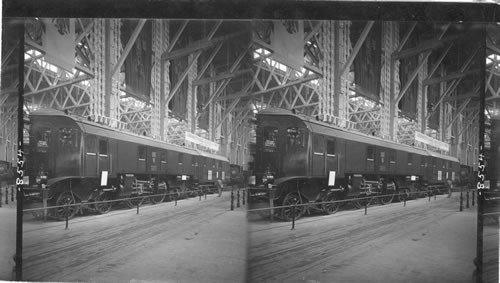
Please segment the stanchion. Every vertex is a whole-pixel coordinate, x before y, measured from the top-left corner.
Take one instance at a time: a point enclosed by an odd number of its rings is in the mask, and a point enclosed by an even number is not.
[[[292,226],[291,230],[294,230],[295,226],[295,205],[292,205]]]
[[[434,195],[434,200],[436,200],[437,194],[436,192]]]
[[[466,192],[466,208],[469,208],[469,192]]]
[[[404,207],[406,207],[406,197],[404,200]]]
[[[11,187],[11,202],[14,202],[14,187]]]
[[[472,194],[472,206],[476,205],[475,204],[475,192],[473,189]]]
[[[0,187],[0,207],[2,207],[2,191]]]
[[[139,203],[141,202],[137,202],[137,213],[135,214],[139,214]]]
[[[428,193],[428,200],[430,203],[431,199],[431,195],[432,194]]]
[[[240,206],[240,192],[238,188],[237,193],[237,208],[241,207]]]
[[[463,193],[461,190],[460,195],[460,206],[459,211],[463,211]]]
[[[175,206],[177,206],[177,195],[174,195],[175,202]]]
[[[207,199],[207,195],[205,191],[204,193],[204,197],[205,201]]]
[[[201,201],[202,195],[203,194],[199,194],[199,201]]]
[[[6,186],[5,191],[5,204],[8,204],[8,189]]]
[[[274,203],[273,205],[274,192],[271,188],[269,191],[269,199],[270,215],[270,222],[273,222],[274,220],[274,207],[273,209]]]
[[[243,194],[242,197],[242,205],[245,205],[245,198],[246,190],[243,190],[242,193]]]
[[[69,221],[68,205],[69,204],[65,204],[64,210],[65,212],[66,224],[65,229],[68,229]]]
[[[47,220],[47,213],[48,215],[47,207],[48,191],[50,190],[46,189],[42,189],[42,202],[44,210],[43,209],[43,214],[44,222],[48,221]]]
[[[366,201],[364,205],[365,213],[366,216],[367,214],[367,209],[368,201]]]
[[[234,193],[232,189],[231,192],[231,205],[230,207],[231,211],[234,210]]]

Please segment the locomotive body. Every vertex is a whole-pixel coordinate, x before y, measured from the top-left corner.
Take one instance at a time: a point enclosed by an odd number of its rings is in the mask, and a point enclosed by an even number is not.
[[[228,160],[224,157],[166,143],[146,137],[122,132],[76,117],[70,116],[56,110],[41,110],[30,114],[30,139],[26,174],[30,185],[26,191],[39,190],[43,188],[48,189],[48,199],[57,204],[76,202],[90,202],[98,200],[119,198],[149,194],[160,195],[155,201],[162,201],[166,192],[183,187],[191,187],[198,183],[214,182],[218,179],[223,179],[228,176],[229,168]],[[105,207],[104,212],[109,208]]]
[[[315,202],[340,198],[365,196],[373,194],[388,195],[380,199],[383,203],[390,202],[396,193],[415,191],[430,184],[444,184],[447,179],[455,179],[455,174],[459,169],[459,164],[456,158],[389,141],[376,137],[352,132],[300,115],[296,115],[285,109],[266,109],[257,114],[257,132],[255,162],[255,173],[256,185],[265,185],[276,189],[274,197],[276,206],[293,203]]]

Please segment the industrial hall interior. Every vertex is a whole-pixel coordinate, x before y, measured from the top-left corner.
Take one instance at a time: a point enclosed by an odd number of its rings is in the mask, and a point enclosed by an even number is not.
[[[335,277],[344,282],[399,282],[409,277],[421,282],[470,282],[471,276],[490,283],[498,279],[498,231],[497,184],[500,137],[500,26],[496,23],[429,21],[327,20],[308,19],[268,20],[105,18],[3,18],[1,49],[0,146],[0,216],[10,220],[0,224],[0,280],[114,282],[134,279],[179,282],[329,282]],[[445,233],[459,235],[433,262],[421,247],[442,247]],[[401,245],[419,250],[413,263],[388,251],[400,250]],[[378,253],[399,272],[385,273],[387,266],[371,267]],[[22,236],[16,235],[16,206],[22,203]],[[22,191],[15,190],[21,144],[22,148]],[[448,273],[435,270],[439,260],[451,260],[455,267]],[[338,236],[347,242],[331,242],[330,247],[343,246],[344,251],[320,246]],[[476,189],[477,176],[482,176],[482,186],[490,192],[482,196]],[[358,270],[374,271],[375,279]]]

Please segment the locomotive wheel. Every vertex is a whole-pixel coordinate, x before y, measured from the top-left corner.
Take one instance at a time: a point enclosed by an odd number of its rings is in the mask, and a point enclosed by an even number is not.
[[[340,205],[340,203],[335,202],[333,203],[328,203],[322,204],[322,211],[329,215],[332,214],[336,213],[339,209]],[[335,194],[331,194],[327,196],[322,201],[326,202],[335,201],[338,199],[333,195]]]
[[[384,191],[383,189],[383,196],[379,198],[378,199],[380,203],[382,205],[390,203],[393,201],[394,195],[396,191],[396,186],[394,182],[390,182],[386,184],[386,187]]]
[[[362,208],[366,205],[366,206],[370,206],[374,198],[372,197],[368,198],[364,198],[368,196],[366,196],[360,195],[359,198],[363,198],[364,199],[354,200],[353,199],[353,204],[357,209]]]
[[[112,202],[107,202],[103,203],[96,203],[95,206],[95,210],[100,214],[104,214],[108,213],[111,209],[112,205]],[[100,194],[96,199],[97,202],[102,201],[108,201],[109,199],[110,198],[106,195],[108,194]]]
[[[137,206],[137,205],[141,206],[143,202],[144,198],[137,198],[133,199],[130,199],[125,201],[128,208],[133,208]],[[129,197],[138,197],[133,195]]]
[[[164,189],[158,189],[154,191],[155,196],[151,197],[151,201],[153,204],[162,203],[165,199],[167,194],[167,190],[166,188]]]
[[[66,209],[67,211],[68,219],[69,219],[73,218],[78,210],[78,206],[68,206],[67,208],[63,207],[57,207],[54,212],[57,220],[62,220],[66,219]],[[56,206],[67,205],[73,205],[77,202],[76,201],[73,195],[69,192],[65,191],[66,192],[61,192],[58,196],[55,203]]]
[[[409,199],[411,194],[409,189],[402,189],[404,190],[400,190],[398,194],[398,199],[401,203],[402,202]]]
[[[302,201],[298,193],[294,192],[291,192],[286,195],[282,203],[282,206],[301,205]],[[293,215],[293,211],[292,207],[285,207],[281,209],[281,217],[286,221],[292,221]],[[305,210],[303,206],[299,206],[295,207],[295,220],[299,219],[303,214],[304,214]]]

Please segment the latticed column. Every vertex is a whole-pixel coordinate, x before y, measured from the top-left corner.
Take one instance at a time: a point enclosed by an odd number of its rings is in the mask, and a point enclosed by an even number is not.
[[[419,63],[421,60],[425,60],[424,64],[420,69],[418,75],[418,86],[417,109],[417,130],[425,129],[426,123],[425,118],[427,114],[427,107],[425,107],[427,98],[426,94],[427,88],[422,81],[427,77],[428,69],[428,59],[429,58],[420,53],[419,58]]]
[[[194,109],[196,109],[196,92],[197,88],[193,85],[193,81],[196,79],[198,71],[197,70],[197,59],[191,54],[189,57],[189,62],[196,60],[193,64],[188,73],[188,84],[186,104],[187,112],[187,119],[188,127],[193,133],[196,127],[196,123],[195,118],[196,114]]]
[[[160,123],[163,122],[163,130],[160,124],[160,129],[163,133],[162,138],[166,141],[168,141],[168,111],[168,104],[163,98],[169,93],[171,88],[169,71],[170,67],[170,61],[166,60],[165,61],[161,60],[161,66],[163,77],[161,78],[160,97],[160,103],[164,103],[160,106],[159,115],[159,119]],[[167,50],[170,42],[170,38],[169,29],[170,28],[168,20],[162,20],[162,27],[161,31],[162,35],[162,42],[163,50]]]
[[[382,100],[381,119],[381,135],[385,138],[394,137],[397,129],[397,112],[394,111],[395,115],[391,118],[391,107],[397,107],[391,104],[391,87],[395,88],[393,94],[395,97],[399,92],[399,60],[398,60],[392,64],[391,59],[391,55],[396,49],[399,43],[399,27],[397,23],[393,22],[383,22],[382,27],[382,42],[383,46],[381,80],[381,96]],[[391,134],[391,123],[393,123],[393,131]]]
[[[105,63],[105,19],[94,19],[92,34],[90,38],[92,47],[94,54],[93,60],[91,62],[91,68],[93,69],[94,77],[90,82],[91,86],[91,99],[89,107],[90,109],[90,116],[95,120],[102,116],[104,111],[104,99],[103,95],[105,92],[105,71],[104,67]]]
[[[108,79],[112,80],[111,81],[111,92],[108,94],[105,93],[104,95],[110,95],[109,100],[109,105],[104,106],[109,108],[109,125],[113,127],[119,127],[118,122],[120,118],[119,108],[120,100],[120,74],[118,73]],[[110,28],[109,32],[110,40],[110,55],[108,67],[115,66],[122,52],[122,47],[120,39],[120,23],[121,23],[119,19],[110,19]]]
[[[323,77],[321,81],[321,86],[319,94],[319,106],[318,110],[320,116],[322,117],[323,121],[328,121],[333,115],[333,96],[334,90],[333,86],[334,82],[334,72],[333,68],[334,64],[333,60],[334,40],[334,21],[323,21],[321,30],[321,34],[319,38],[323,53],[323,59],[320,63],[323,74]]]
[[[334,89],[339,90],[339,91],[335,93],[336,105],[338,110],[337,116],[343,121],[348,120],[349,115],[348,111],[349,93],[349,88],[348,71],[341,75],[340,72],[336,76],[342,75],[339,79],[340,85]],[[338,24],[338,41],[339,61],[335,64],[339,64],[339,67],[345,65],[351,52],[350,36],[349,34],[351,23],[350,21],[339,21]]]
[[[161,79],[161,67],[163,63],[161,59],[162,53],[166,50],[166,46],[165,42],[163,29],[164,29],[164,20],[154,20],[153,25],[152,40],[152,44],[153,62],[151,76],[151,99],[152,103],[151,122],[151,135],[155,138],[159,138],[161,134],[160,128],[161,110],[161,97],[162,93],[161,88],[162,88]]]

